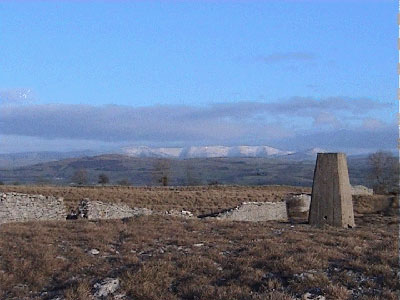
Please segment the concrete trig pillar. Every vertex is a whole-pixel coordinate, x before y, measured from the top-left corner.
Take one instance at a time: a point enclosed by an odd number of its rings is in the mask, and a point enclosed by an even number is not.
[[[318,153],[314,174],[311,202],[309,216],[309,224],[320,226],[326,224],[338,227],[350,228],[355,227],[353,207],[351,189],[348,172],[346,157],[345,153]]]

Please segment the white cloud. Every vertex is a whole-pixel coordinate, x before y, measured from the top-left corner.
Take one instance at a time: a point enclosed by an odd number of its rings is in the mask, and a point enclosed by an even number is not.
[[[342,124],[334,114],[330,112],[326,112],[324,111],[322,112],[321,112],[314,117],[314,121],[313,125],[317,127],[321,126],[325,126],[333,128],[339,128],[343,126]]]
[[[175,105],[139,107],[112,105],[101,106],[60,104],[24,105],[0,105],[0,127],[3,135],[45,140],[61,141],[67,149],[69,141],[83,144],[83,140],[93,146],[98,145],[142,144],[167,146],[172,145],[194,145],[217,144],[233,145],[244,144],[270,144],[274,146],[295,149],[303,144],[323,147],[317,142],[328,143],[333,141],[342,147],[356,147],[355,140],[367,147],[364,140],[358,138],[359,135],[370,138],[375,132],[379,131],[381,142],[389,147],[396,138],[392,131],[392,125],[369,116],[377,111],[390,109],[390,104],[376,102],[370,99],[332,98],[319,99],[295,97],[284,101],[268,103],[253,102],[220,103],[204,107]],[[336,129],[345,127],[348,131],[346,135]],[[44,149],[56,144],[41,143]],[[8,142],[3,140],[3,147],[11,147]],[[359,122],[348,122],[352,118]],[[292,146],[286,142],[292,140]],[[331,139],[325,140],[328,135]]]
[[[379,130],[385,127],[385,125],[382,121],[372,118],[365,118],[362,125],[365,129],[375,131],[375,130]]]

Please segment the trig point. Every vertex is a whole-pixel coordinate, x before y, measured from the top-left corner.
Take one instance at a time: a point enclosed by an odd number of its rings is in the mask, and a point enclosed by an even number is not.
[[[338,227],[350,228],[355,227],[353,207],[351,189],[348,172],[346,157],[345,153],[318,153],[314,174],[311,202],[309,216],[309,224],[320,226],[326,224]]]

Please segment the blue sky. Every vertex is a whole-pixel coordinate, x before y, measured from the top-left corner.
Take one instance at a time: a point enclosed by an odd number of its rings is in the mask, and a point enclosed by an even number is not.
[[[374,1],[89,1],[0,1],[0,106],[3,152],[16,152],[28,150],[71,150],[88,148],[109,149],[129,145],[155,145],[160,146],[266,144],[291,150],[320,147],[356,153],[396,147],[397,37],[397,1]]]

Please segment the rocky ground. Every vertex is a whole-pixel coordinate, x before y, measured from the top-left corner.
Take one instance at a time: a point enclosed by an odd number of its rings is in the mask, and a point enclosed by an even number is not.
[[[13,223],[0,225],[0,299],[86,299],[278,299],[366,299],[398,299],[399,281],[398,233],[399,225],[397,214],[386,211],[358,213],[356,219],[357,227],[353,229],[323,228],[314,228],[302,222],[237,222],[210,219],[184,218],[173,212],[176,207],[172,201],[178,201],[178,197],[166,198],[171,204],[170,214],[141,216],[119,220],[74,220],[50,222]],[[245,193],[243,188],[238,197],[248,194],[253,199],[250,187]],[[225,188],[226,195],[234,195],[238,190]],[[271,194],[279,193],[279,189],[266,188]],[[205,195],[200,195],[198,199],[208,199]],[[191,204],[200,203],[193,198]],[[260,194],[260,190],[255,190],[254,195]]]
[[[123,220],[105,221],[76,221],[4,224],[0,228],[0,299],[7,299],[328,299],[398,299],[398,220],[394,217],[371,215],[356,220],[359,226],[354,229],[312,228],[306,224],[297,224],[270,222],[257,223],[188,219],[177,217],[145,216]]]

